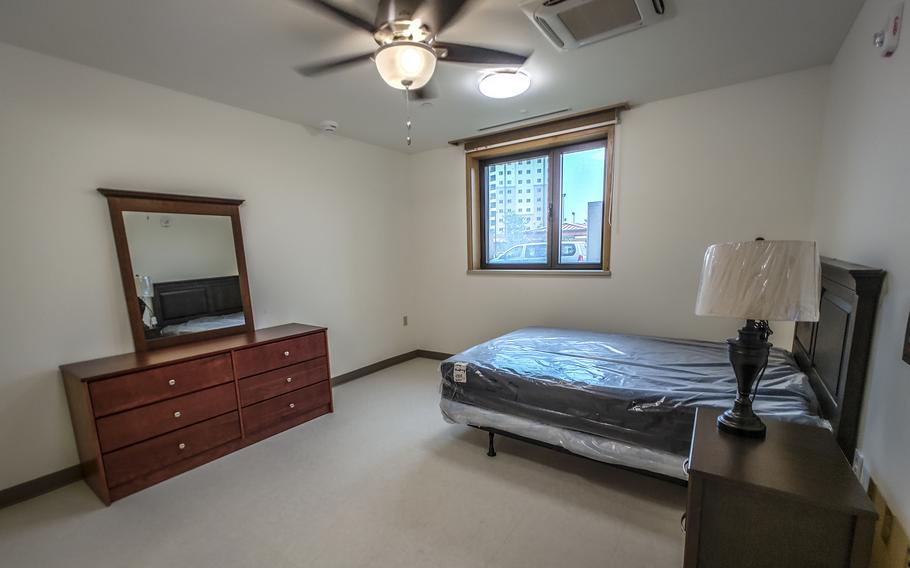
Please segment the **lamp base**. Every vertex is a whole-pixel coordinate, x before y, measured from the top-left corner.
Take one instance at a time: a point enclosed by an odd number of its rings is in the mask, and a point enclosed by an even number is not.
[[[755,438],[765,438],[766,427],[752,409],[753,387],[765,368],[771,344],[767,340],[770,330],[766,322],[757,320],[747,320],[746,325],[739,330],[737,339],[728,339],[729,356],[737,382],[737,394],[732,408],[723,413],[717,420],[718,428],[726,433]]]
[[[759,417],[752,412],[750,407],[748,413],[739,412],[734,408],[726,411],[717,418],[717,427],[722,431],[731,434],[747,437],[763,439],[766,434],[766,427]]]

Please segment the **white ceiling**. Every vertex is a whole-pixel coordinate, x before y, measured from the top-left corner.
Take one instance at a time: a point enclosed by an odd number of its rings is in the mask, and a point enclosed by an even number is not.
[[[480,127],[567,107],[577,111],[625,101],[637,104],[831,62],[860,8],[863,0],[667,0],[674,14],[656,25],[571,52],[557,53],[518,8],[518,0],[478,0],[468,5],[463,16],[440,36],[440,40],[515,50],[535,50],[525,67],[533,81],[530,91],[514,99],[497,101],[481,97],[475,85],[484,67],[452,63],[439,64],[435,78],[440,94],[431,107],[414,108],[414,145],[409,149],[404,145],[405,95],[385,85],[370,62],[317,78],[303,79],[291,68],[318,59],[369,51],[376,46],[369,34],[340,23],[320,11],[289,0],[0,0],[0,40],[130,77],[309,126],[329,118],[340,122],[339,134],[402,151],[416,151],[443,146],[450,139],[474,135]],[[376,0],[336,0],[372,21]]]

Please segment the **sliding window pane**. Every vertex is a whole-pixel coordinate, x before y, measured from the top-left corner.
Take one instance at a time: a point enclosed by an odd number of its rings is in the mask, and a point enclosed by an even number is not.
[[[483,167],[484,205],[486,234],[484,255],[487,263],[492,266],[501,265],[515,265],[544,266],[548,264],[548,203],[549,199],[548,182],[548,155],[537,155],[514,160],[485,163]]]
[[[560,154],[560,173],[561,201],[559,210],[562,217],[559,229],[559,264],[601,264],[604,207],[605,157],[605,145],[600,142],[566,150]]]

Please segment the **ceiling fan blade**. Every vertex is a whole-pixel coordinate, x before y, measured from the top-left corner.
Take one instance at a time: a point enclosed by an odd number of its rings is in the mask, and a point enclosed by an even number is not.
[[[373,56],[373,51],[369,53],[348,57],[329,60],[300,66],[295,68],[297,72],[306,77],[311,77],[316,76],[368,60]]]
[[[337,6],[330,2],[323,0],[297,0],[298,3],[318,6],[332,14],[338,18],[354,26],[362,29],[372,34],[376,29],[374,24],[357,15]]]
[[[438,97],[438,91],[435,85],[433,80],[431,79],[428,83],[421,88],[413,91],[413,99],[420,101],[425,100],[434,99]]]
[[[437,34],[453,23],[462,10],[471,0],[425,0],[416,11],[415,17],[428,24],[434,34]]]
[[[432,43],[434,48],[441,49],[445,49],[446,53],[444,57],[440,57],[440,61],[501,65],[520,65],[524,64],[531,54],[520,54],[470,45],[439,42]]]

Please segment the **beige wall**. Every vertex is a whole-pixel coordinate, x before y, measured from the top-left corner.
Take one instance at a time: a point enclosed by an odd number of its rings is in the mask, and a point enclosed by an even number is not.
[[[910,304],[910,145],[910,34],[905,26],[902,45],[891,59],[880,58],[872,44],[872,35],[882,27],[892,0],[867,0],[833,65],[815,201],[814,236],[818,239],[821,253],[888,270],[874,335],[859,447],[878,486],[905,526],[910,522],[910,368],[900,357]]]
[[[753,238],[807,239],[828,69],[816,68],[644,105],[624,114],[618,137],[615,184],[612,277],[466,275],[464,153],[456,147],[419,153],[411,162],[411,185],[414,222],[412,252],[417,265],[417,309],[414,319],[423,348],[453,352],[521,326],[547,325],[641,334],[718,339],[732,335],[740,321],[695,317],[694,305],[701,260],[707,244]],[[779,323],[773,342],[789,347],[793,327]]]
[[[329,326],[333,371],[336,375],[415,348],[413,338],[400,320],[411,306],[410,237],[400,205],[409,195],[396,180],[407,167],[406,155],[342,138],[321,136],[299,126],[0,44],[0,256],[3,276],[0,282],[0,483],[1,489],[78,463],[58,364],[130,351],[132,347],[106,203],[94,188],[107,187],[246,198],[241,210],[256,325],[261,327],[295,321]]]

